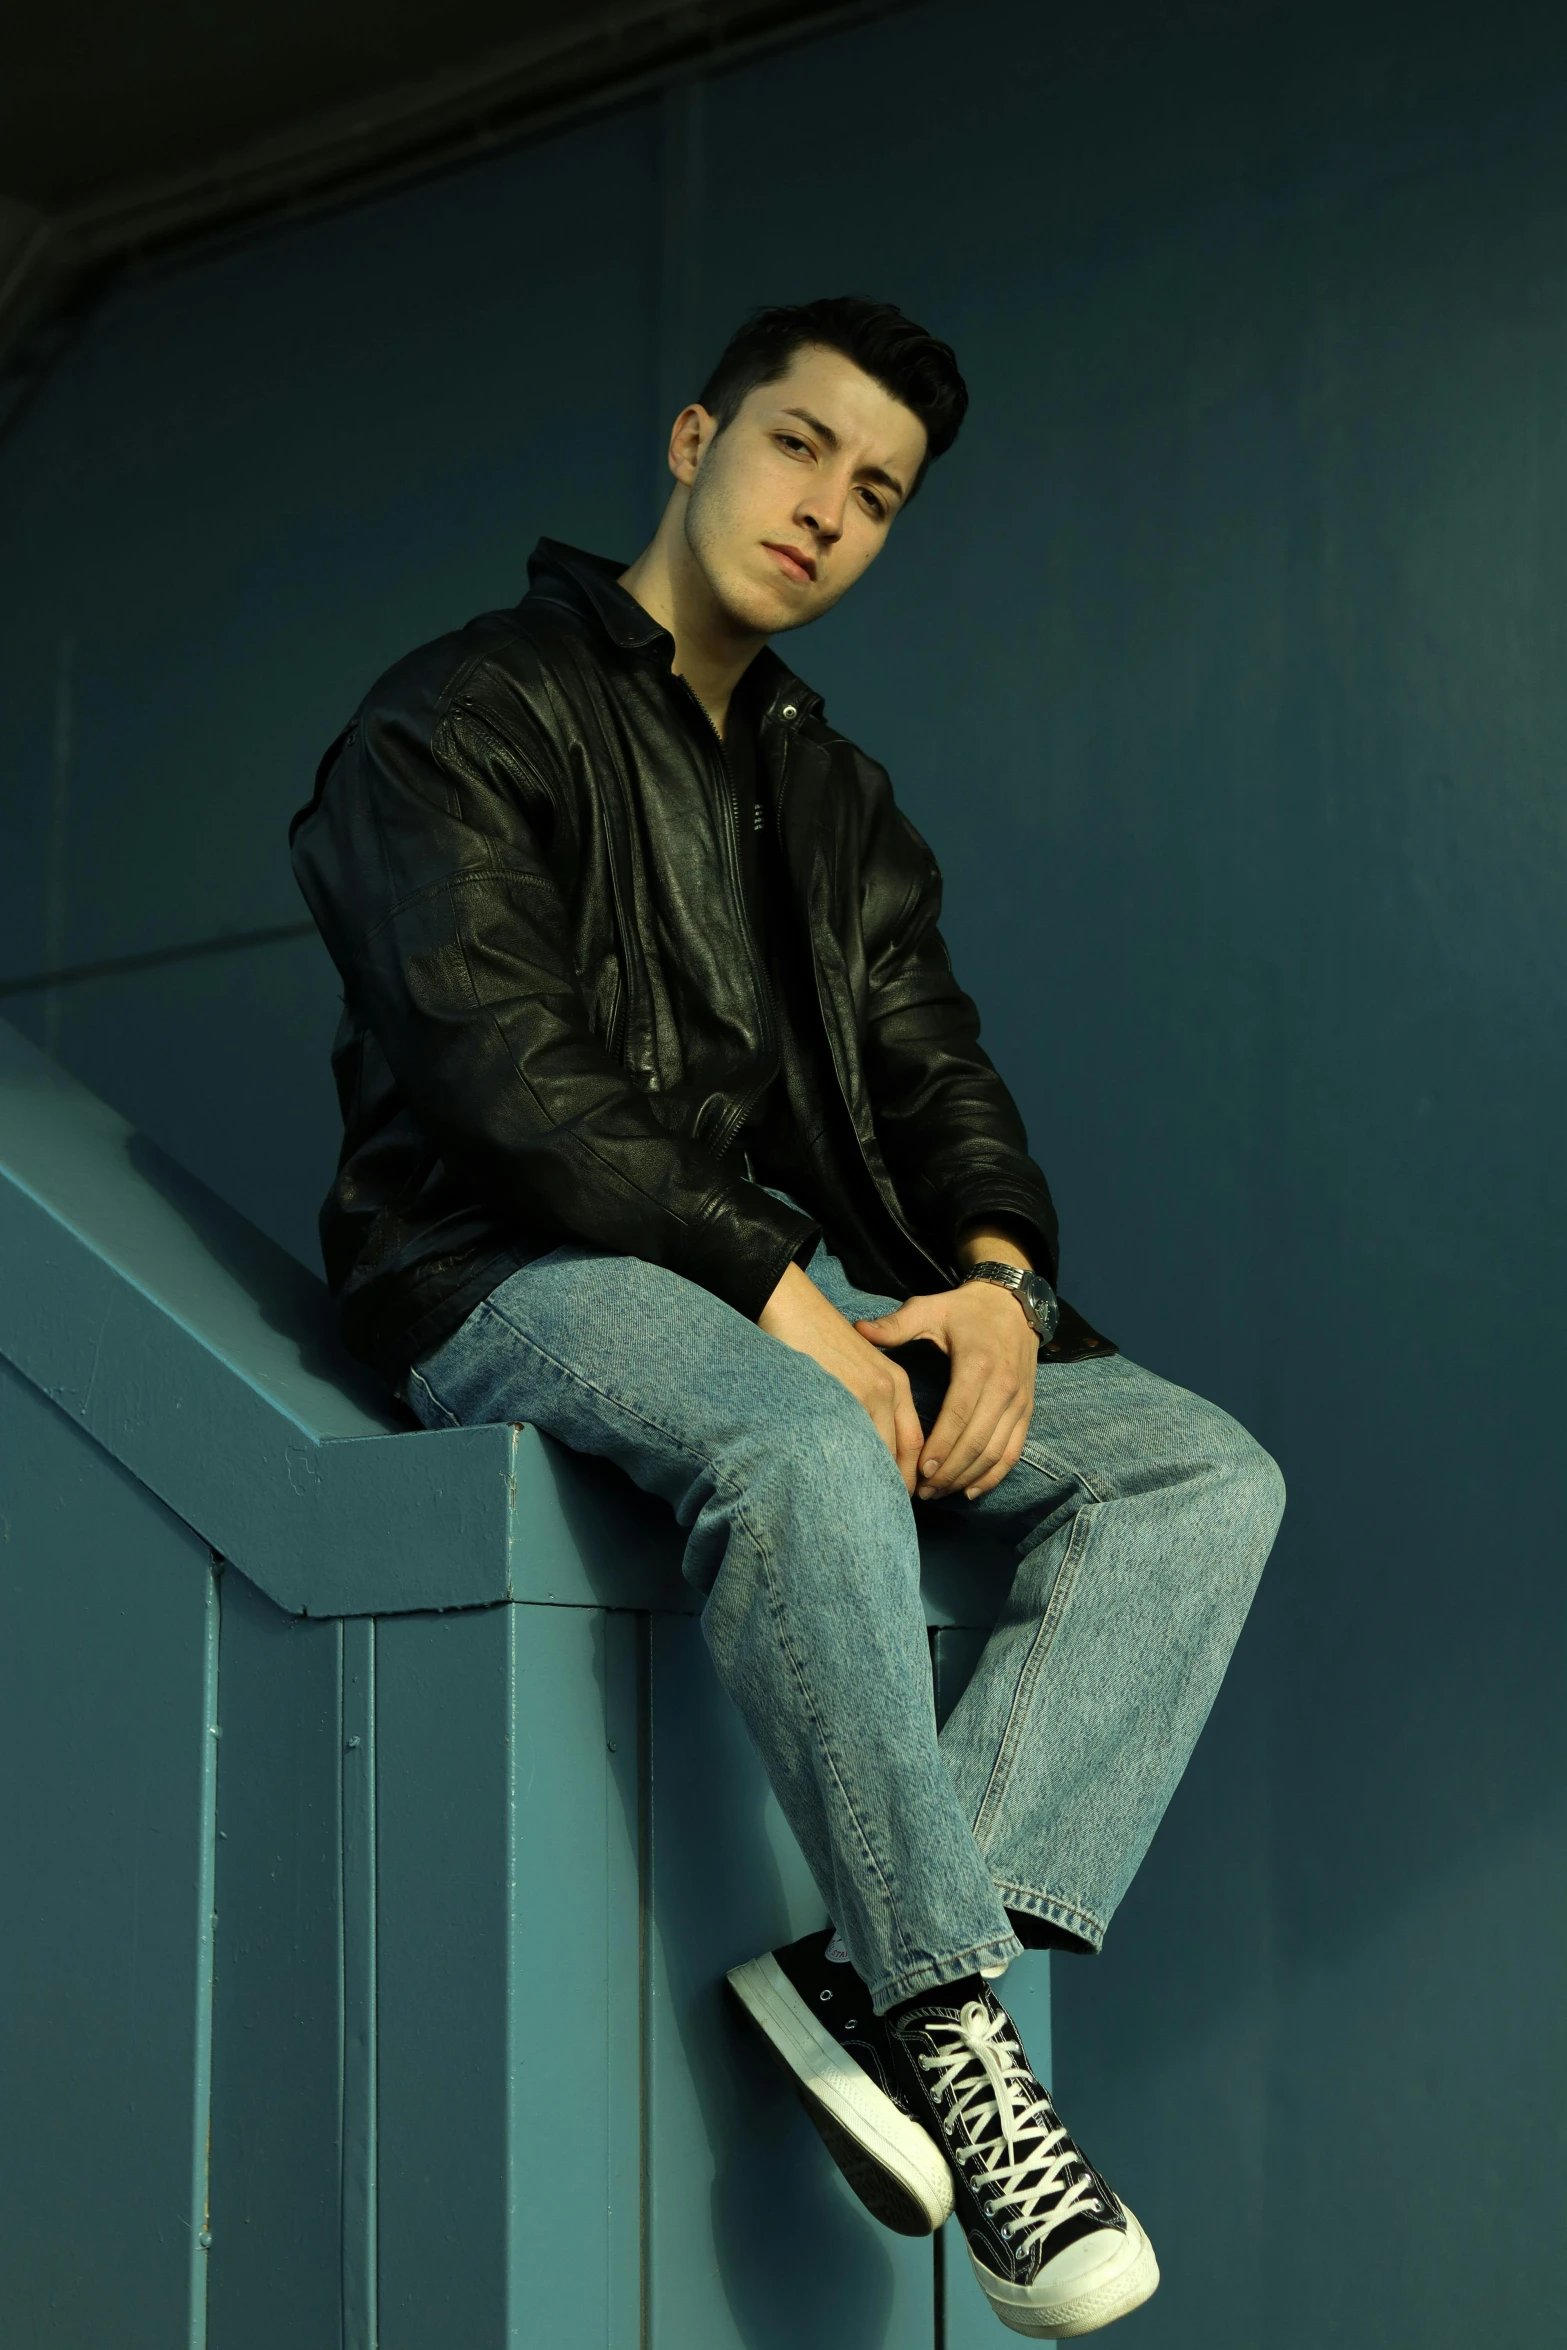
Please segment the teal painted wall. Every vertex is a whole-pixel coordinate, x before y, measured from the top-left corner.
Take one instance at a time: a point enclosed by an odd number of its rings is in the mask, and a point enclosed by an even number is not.
[[[0,1361],[0,1762],[8,1795],[0,1809],[0,1880],[9,1890],[0,1953],[0,2333],[19,2350],[74,2350],[109,2342],[128,2350],[201,2350],[205,2292],[206,2177],[216,1755],[217,1604],[212,1554],[191,1530],[79,1432],[5,1361]]]
[[[1071,65],[1034,7],[940,1],[639,105],[451,178],[124,284],[0,448],[1,980],[297,922],[282,833],[323,743],[384,659],[474,609],[514,596],[539,531],[629,555],[652,518],[659,430],[740,308],[848,283],[888,292],[956,342],[976,399],[971,424],[855,600],[790,653],[893,775],[949,874],[949,938],[1060,1198],[1070,1290],[1140,1358],[1237,1409],[1282,1460],[1293,1494],[1284,1538],[1200,1751],[1101,1960],[1054,1970],[1061,2100],[1156,2236],[1166,2284],[1137,2324],[1149,2350],[1316,2350],[1322,2340],[1513,2350],[1560,2334],[1561,1866],[1559,1397],[1563,768],[1567,755],[1567,23],[1543,6],[1286,8]],[[0,1001],[95,1087],[307,1259],[337,1132],[325,1064],[336,988],[313,940],[280,940]]]

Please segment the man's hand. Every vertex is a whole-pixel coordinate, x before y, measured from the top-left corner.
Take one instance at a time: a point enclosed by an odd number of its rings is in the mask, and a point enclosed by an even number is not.
[[[761,1330],[813,1358],[847,1388],[866,1410],[896,1462],[907,1489],[913,1492],[923,1434],[903,1367],[885,1359],[830,1302],[797,1264],[790,1264],[757,1319]],[[1021,1320],[1017,1307],[998,1290],[993,1292]],[[859,1327],[874,1331],[880,1325],[869,1322]]]
[[[1039,1341],[1015,1297],[995,1282],[977,1281],[931,1295],[913,1297],[891,1314],[853,1325],[878,1348],[926,1339],[947,1353],[951,1367],[947,1395],[919,1462],[918,1498],[933,1499],[961,1490],[972,1501],[997,1486],[1019,1458],[1032,1416]],[[1006,1261],[1026,1262],[1014,1250]]]

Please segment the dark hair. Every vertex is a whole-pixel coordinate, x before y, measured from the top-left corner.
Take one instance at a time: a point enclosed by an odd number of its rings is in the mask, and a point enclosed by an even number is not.
[[[730,339],[698,396],[701,404],[726,428],[753,389],[784,377],[797,351],[814,344],[838,351],[918,416],[927,431],[927,449],[908,496],[917,490],[930,463],[948,449],[956,437],[968,405],[968,394],[952,349],[889,304],[847,294],[801,304],[754,309]]]

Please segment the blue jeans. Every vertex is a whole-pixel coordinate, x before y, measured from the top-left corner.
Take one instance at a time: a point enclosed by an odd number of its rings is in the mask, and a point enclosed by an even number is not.
[[[1226,1413],[1120,1357],[1039,1367],[1029,1438],[1009,1475],[980,1500],[913,1501],[865,1410],[833,1376],[685,1278],[642,1260],[569,1243],[514,1272],[407,1378],[404,1397],[425,1426],[526,1421],[578,1451],[606,1456],[671,1504],[687,1536],[684,1571],[705,1597],[702,1623],[711,1654],[877,2010],[981,1967],[999,1970],[1022,1950],[1007,1910],[1042,1920],[1096,1949],[1171,1797],[1210,1708],[1281,1517],[1283,1482],[1268,1454]],[[1016,1548],[1017,1576],[971,1682],[938,1736],[919,1580],[918,1513],[936,1509]],[[883,1314],[899,1301],[857,1290],[823,1244],[806,1270],[849,1319]],[[932,1348],[902,1352],[926,1431],[940,1406],[946,1366]]]

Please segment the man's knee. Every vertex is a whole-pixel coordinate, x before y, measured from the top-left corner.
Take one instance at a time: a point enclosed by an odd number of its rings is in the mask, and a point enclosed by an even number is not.
[[[1270,1539],[1276,1531],[1284,1513],[1286,1501],[1286,1487],[1282,1472],[1273,1457],[1259,1444],[1253,1443],[1256,1512],[1267,1523]]]
[[[1208,1407],[1199,1454],[1212,1492],[1247,1530],[1256,1533],[1265,1545],[1272,1542],[1286,1505],[1283,1475],[1274,1459],[1242,1425],[1216,1407]]]
[[[854,1529],[884,1521],[889,1513],[906,1514],[911,1506],[898,1466],[869,1413],[857,1397],[829,1376],[802,1381],[785,1409],[751,1432],[746,1448],[747,1484],[770,1520],[814,1528],[839,1546]]]

